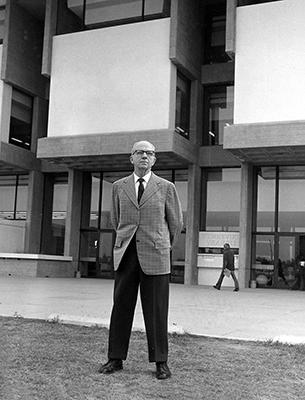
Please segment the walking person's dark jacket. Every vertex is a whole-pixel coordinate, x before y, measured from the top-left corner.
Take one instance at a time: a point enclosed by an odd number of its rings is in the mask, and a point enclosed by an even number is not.
[[[226,249],[224,249],[223,258],[223,269],[226,268],[230,270],[230,271],[234,271],[235,270],[234,259],[234,253],[232,249],[230,248]]]

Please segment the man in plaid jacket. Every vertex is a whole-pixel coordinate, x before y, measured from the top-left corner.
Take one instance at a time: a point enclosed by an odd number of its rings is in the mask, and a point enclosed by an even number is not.
[[[168,350],[168,334],[167,330],[168,320],[169,285],[170,263],[170,251],[182,227],[182,213],[179,199],[174,184],[154,174],[151,170],[156,160],[154,145],[146,141],[141,141],[134,144],[131,154],[130,160],[134,167],[134,174],[113,183],[112,198],[111,218],[116,234],[116,239],[113,253],[115,274],[114,301],[111,317],[109,335],[108,362],[99,368],[99,372],[106,374],[112,373],[123,368],[122,360],[126,359],[139,286],[148,344],[149,362],[156,362],[156,378],[161,379],[166,379],[172,376],[167,364]]]

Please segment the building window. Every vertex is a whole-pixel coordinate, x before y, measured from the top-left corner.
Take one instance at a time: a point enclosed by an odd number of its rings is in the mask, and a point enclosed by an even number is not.
[[[33,98],[30,96],[18,90],[13,88],[12,95],[11,115],[10,124],[9,143],[13,144],[20,147],[30,150],[31,144],[32,124],[33,102]]]
[[[222,169],[212,169],[207,171],[206,194],[206,214],[205,231],[239,231],[240,199],[241,173],[240,168],[224,168]]]
[[[222,145],[223,143],[224,127],[233,123],[233,115],[234,93],[234,87],[230,85],[223,86],[206,87],[204,91],[204,124],[203,145]]]
[[[226,32],[226,2],[222,2],[222,4],[207,6],[205,9],[205,31],[204,40],[205,44],[204,49],[204,63],[209,64],[227,62],[231,60],[225,52]]]
[[[65,230],[67,206],[68,190],[68,176],[66,173],[57,175],[49,174],[45,176],[44,202],[43,219],[43,230],[42,238],[41,253],[56,255],[63,255],[64,253]]]
[[[5,14],[5,6],[0,6],[0,44],[4,43],[3,42],[4,34],[4,30]]]
[[[275,204],[276,172],[276,167],[263,167],[258,170],[257,179],[257,202],[256,225],[256,230],[262,232],[273,232],[275,228]]]
[[[184,76],[178,72],[177,76],[176,99],[176,109],[175,124],[175,128],[176,132],[189,139],[190,119],[190,104],[191,82]]]
[[[130,23],[152,19],[156,19],[160,18],[169,17],[170,13],[170,0],[127,0],[119,2],[115,0],[105,1],[101,0],[101,1],[68,0],[67,4],[69,8],[82,22],[83,27],[90,28],[97,28],[107,26]]]
[[[238,6],[243,6],[259,4],[264,3],[278,1],[282,1],[280,0],[239,0],[238,2]]]
[[[26,174],[24,175],[10,175],[0,176],[0,190],[1,194],[0,199],[0,219],[9,220],[26,220],[27,216],[27,207],[28,185],[28,175]]]
[[[270,287],[298,289],[300,285],[299,276],[299,261],[305,257],[305,208],[303,200],[305,195],[304,183],[305,179],[305,166],[274,166],[257,168],[257,190],[256,223],[253,236],[252,269],[252,277],[260,287]]]

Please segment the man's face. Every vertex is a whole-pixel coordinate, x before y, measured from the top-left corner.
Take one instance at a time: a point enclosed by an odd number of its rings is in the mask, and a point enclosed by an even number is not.
[[[155,163],[156,159],[155,154],[155,150],[154,146],[150,143],[145,141],[142,141],[137,143],[133,146],[132,153],[130,157],[130,161],[134,166],[134,170],[137,175],[142,176],[149,172]]]

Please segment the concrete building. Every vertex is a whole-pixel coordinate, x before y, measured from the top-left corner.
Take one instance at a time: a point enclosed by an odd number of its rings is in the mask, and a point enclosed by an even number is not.
[[[1,0],[0,5],[1,68],[0,93],[0,275],[112,277],[112,247],[114,234],[109,222],[110,193],[112,181],[130,173],[129,152],[134,141],[145,139],[155,144],[158,156],[155,171],[176,184],[182,202],[185,224],[179,243],[172,251],[172,281],[189,284],[213,285],[222,267],[222,247],[226,241],[235,249],[240,287],[252,285],[286,288],[293,285],[299,274],[299,260],[305,256],[305,109],[302,98],[305,87],[305,33],[303,26],[305,7],[303,0],[254,1],[240,0]],[[226,279],[224,285],[232,286],[232,282]]]

